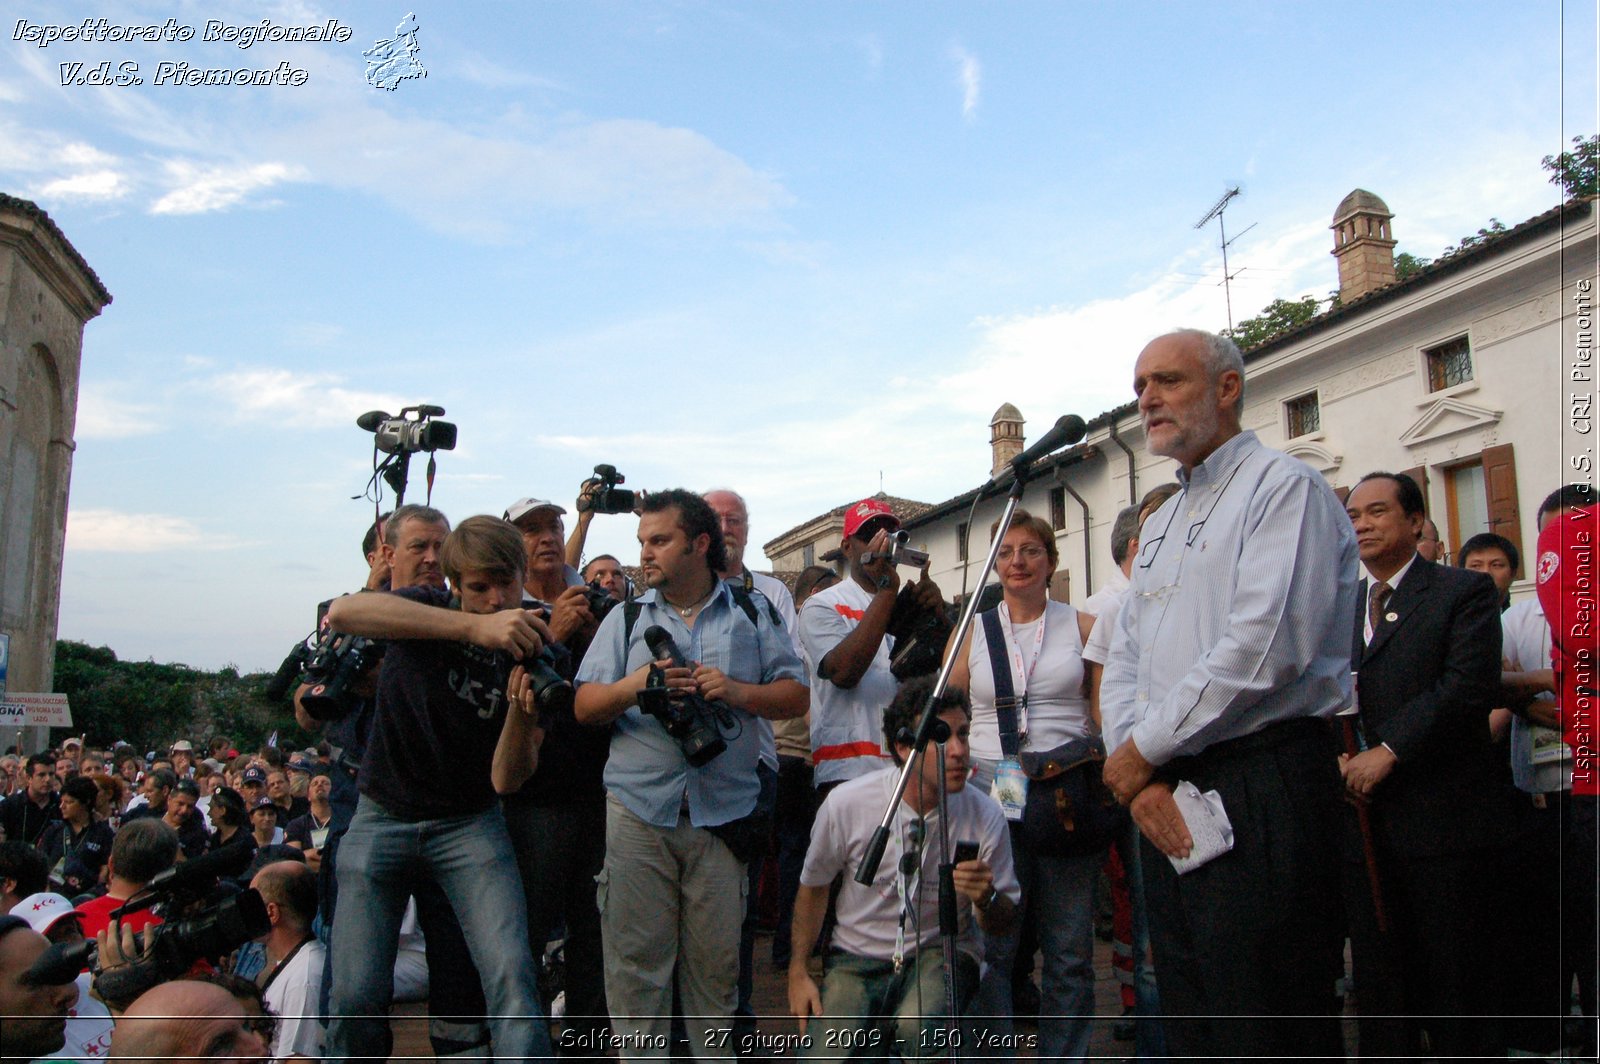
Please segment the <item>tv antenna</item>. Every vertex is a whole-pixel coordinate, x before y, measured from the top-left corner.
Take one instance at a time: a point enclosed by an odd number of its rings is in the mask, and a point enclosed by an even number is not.
[[[1234,326],[1231,309],[1231,280],[1233,275],[1228,271],[1227,250],[1231,243],[1226,236],[1224,213],[1231,200],[1241,193],[1240,186],[1232,186],[1221,197],[1194,226],[1198,231],[1214,218],[1219,222],[1220,241],[1223,263],[1223,284],[1227,309],[1228,327],[1231,334]],[[1254,227],[1253,224],[1237,234],[1235,240]]]

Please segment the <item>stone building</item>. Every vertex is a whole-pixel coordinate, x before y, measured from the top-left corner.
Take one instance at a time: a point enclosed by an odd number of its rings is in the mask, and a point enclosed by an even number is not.
[[[51,692],[68,493],[70,479],[84,328],[112,299],[98,277],[47,214],[32,202],[0,194],[0,630],[11,637],[7,689],[20,692]]]
[[[1571,423],[1564,369],[1579,348],[1593,348],[1588,303],[1574,302],[1581,282],[1598,286],[1595,201],[1574,200],[1396,281],[1391,211],[1377,195],[1356,189],[1339,204],[1332,225],[1341,296],[1337,306],[1245,353],[1247,383],[1243,423],[1267,444],[1307,461],[1342,492],[1371,470],[1408,471],[1422,484],[1431,514],[1451,551],[1476,532],[1493,530],[1522,546],[1535,542],[1534,511],[1545,493],[1576,477],[1563,452],[1562,425]],[[1062,562],[1051,595],[1078,604],[1103,585],[1112,566],[1108,533],[1118,511],[1161,482],[1175,479],[1176,464],[1146,451],[1137,407],[1132,402],[1092,418],[1085,441],[1040,463],[1022,504],[1055,528]],[[972,511],[976,488],[907,518],[913,545],[930,552],[934,577],[950,597],[975,584],[1004,496],[987,492]],[[993,460],[1022,449],[1021,414],[1008,402],[990,419]],[[777,568],[793,567],[779,555],[826,515],[766,545]],[[1512,590],[1514,598],[1532,593],[1531,570],[1525,563]],[[1129,337],[1129,360],[1143,338]]]

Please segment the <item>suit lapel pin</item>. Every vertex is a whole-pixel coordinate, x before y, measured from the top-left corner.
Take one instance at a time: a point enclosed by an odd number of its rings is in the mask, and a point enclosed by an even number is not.
[[[1398,614],[1393,611],[1386,613],[1384,619],[1389,622],[1395,622],[1398,618]]]

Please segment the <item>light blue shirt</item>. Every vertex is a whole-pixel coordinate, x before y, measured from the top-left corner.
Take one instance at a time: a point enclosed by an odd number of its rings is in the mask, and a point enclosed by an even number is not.
[[[701,828],[737,820],[753,811],[759,791],[756,769],[760,746],[760,719],[737,706],[730,709],[736,727],[722,734],[728,748],[704,766],[690,767],[680,745],[659,722],[633,706],[616,720],[604,780],[607,790],[643,821],[666,829],[676,826],[686,797],[691,825]],[[624,607],[612,609],[601,624],[577,674],[577,683],[613,683],[654,660],[643,635],[654,624],[667,630],[686,659],[720,670],[734,681],[765,685],[784,678],[806,684],[804,670],[784,629],[772,624],[760,602],[755,624],[734,601],[729,586],[719,581],[714,595],[697,616],[692,632],[675,609],[659,604],[654,588],[637,599],[640,609],[629,642],[624,646]]]
[[[1304,463],[1263,446],[1251,431],[1230,438],[1187,476],[1179,472],[1184,489],[1147,519],[1102,682],[1102,711],[1109,750],[1131,736],[1142,755],[1155,766],[1296,717],[1330,717],[1350,702],[1352,641],[1357,597],[1356,546],[1351,521],[1324,478]]]

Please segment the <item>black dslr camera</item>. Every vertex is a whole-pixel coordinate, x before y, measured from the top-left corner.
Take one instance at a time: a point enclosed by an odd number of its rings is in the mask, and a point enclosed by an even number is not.
[[[620,604],[610,593],[599,586],[598,582],[591,581],[585,588],[585,595],[588,608],[597,623],[603,620],[612,608]]]
[[[594,467],[596,486],[579,499],[579,509],[591,511],[598,514],[619,514],[632,512],[637,502],[637,492],[616,487],[626,481],[613,465],[601,464]]]

